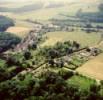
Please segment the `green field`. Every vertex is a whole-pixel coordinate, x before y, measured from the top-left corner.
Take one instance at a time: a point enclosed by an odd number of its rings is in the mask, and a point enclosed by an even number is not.
[[[44,46],[53,45],[59,41],[61,42],[68,41],[68,40],[75,41],[79,42],[82,46],[93,46],[97,44],[101,37],[99,34],[93,33],[88,34],[88,33],[81,31],[77,32],[75,31],[73,32],[50,32],[46,34],[47,40],[41,45]]]
[[[79,87],[79,88],[84,90],[88,90],[92,84],[97,83],[95,81],[82,76],[79,76],[75,75],[73,76],[69,79],[67,80],[68,86],[70,84],[71,85]]]

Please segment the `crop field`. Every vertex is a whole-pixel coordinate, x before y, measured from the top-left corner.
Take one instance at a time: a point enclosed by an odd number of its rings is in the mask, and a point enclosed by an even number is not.
[[[68,9],[68,7],[62,7],[60,8],[48,8],[50,9],[44,8],[39,10],[31,11],[18,14],[20,13],[18,13],[14,14],[16,13],[8,14],[8,16],[10,16],[11,18],[15,18],[21,20],[27,19],[38,20],[46,20],[50,19],[54,17],[60,13],[65,12],[65,9]]]
[[[32,2],[24,2],[26,3],[22,2],[24,3],[20,2],[22,3],[18,2],[14,3],[16,2],[3,2],[1,3],[0,1],[0,7],[15,8],[19,8],[29,4],[32,4]]]
[[[30,28],[22,27],[17,27],[16,26],[8,28],[6,32],[9,32],[14,34],[22,38],[29,32]]]
[[[26,21],[20,20],[15,20],[15,26],[18,27],[22,27],[29,28],[33,28],[34,24]]]
[[[82,46],[92,46],[97,44],[100,39],[101,36],[100,35],[95,33],[91,33],[89,34],[82,31],[77,31],[79,32],[73,31],[75,32],[50,32],[46,34],[47,40],[41,45],[46,46],[53,45],[59,41],[60,42],[69,41],[67,40],[75,41],[79,42]]]
[[[23,6],[24,5],[26,4],[19,4],[15,3],[17,4],[11,3],[7,3],[5,4],[0,4],[0,7],[4,7],[13,8],[18,8]]]
[[[44,8],[37,10],[26,12],[26,11],[22,13],[6,13],[6,15],[12,18],[18,19],[21,20],[27,19],[38,20],[47,20],[53,18],[64,18],[62,19],[66,18],[62,16],[57,16],[60,14],[64,14],[72,16],[74,16],[78,11],[79,10],[83,7],[83,12],[89,12],[87,11],[91,12],[95,12],[98,11],[97,7],[96,7],[94,2],[94,5],[91,6],[91,4],[87,2],[85,3],[87,4],[83,3],[85,4],[81,3],[69,3],[62,7],[52,8]],[[27,5],[27,3],[23,4],[19,4],[19,6],[18,6],[14,4],[13,5],[12,7],[16,8],[23,7],[25,5]],[[11,4],[4,4],[6,5],[2,5],[2,7],[6,7],[10,8],[11,6]],[[29,3],[28,5],[30,5]],[[67,9],[69,10],[66,10]]]
[[[103,53],[101,54],[95,58],[89,61],[85,64],[77,69],[78,72],[82,74],[96,79],[103,80]]]

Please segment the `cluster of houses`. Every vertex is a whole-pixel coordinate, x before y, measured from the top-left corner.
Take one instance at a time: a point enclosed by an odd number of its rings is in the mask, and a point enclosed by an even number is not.
[[[90,59],[94,58],[96,56],[98,56],[101,53],[101,50],[95,47],[84,48],[86,49],[81,50],[71,55],[67,55],[63,57],[61,59],[58,59],[55,61],[55,64],[57,64],[58,65],[59,64],[60,66],[66,66],[67,65],[68,66],[68,65],[73,65],[74,66],[74,69],[78,67],[79,66],[73,63],[72,63],[72,61],[75,61],[73,59],[75,57],[75,59],[81,59],[82,63],[81,64],[82,64]],[[62,59],[62,60],[61,60]]]

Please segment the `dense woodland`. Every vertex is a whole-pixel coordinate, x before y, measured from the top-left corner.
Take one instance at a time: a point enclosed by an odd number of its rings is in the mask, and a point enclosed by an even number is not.
[[[53,72],[48,72],[42,76],[38,78],[34,78],[32,74],[22,75],[18,75],[18,78],[6,81],[7,82],[2,82],[0,85],[0,96],[2,99],[3,100],[35,100],[61,100],[59,99],[66,100],[102,100],[103,98],[101,95],[100,97],[100,89],[101,87],[95,84],[91,85],[90,89],[86,91],[84,91],[77,88],[79,87],[75,87],[71,85],[67,85],[67,84],[64,78],[61,76]]]
[[[21,39],[15,35],[11,34],[12,33],[0,32],[0,52],[3,52],[11,48],[14,48],[19,42],[20,44]]]
[[[5,31],[8,27],[13,26],[14,26],[14,24],[13,20],[9,18],[4,16],[0,16],[0,32]]]

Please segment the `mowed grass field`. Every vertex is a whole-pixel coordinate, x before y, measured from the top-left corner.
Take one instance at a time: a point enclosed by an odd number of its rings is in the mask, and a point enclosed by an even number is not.
[[[95,84],[95,81],[82,76],[76,75],[73,76],[67,80],[68,85],[72,85],[78,87],[83,90],[89,90],[90,86],[93,84]]]
[[[80,46],[84,46],[82,47],[87,46],[93,46],[97,44],[101,37],[99,34],[93,33],[88,34],[88,33],[81,31],[74,31],[72,32],[50,32],[45,35],[47,38],[47,39],[42,45],[42,46],[46,46],[53,45],[58,42],[62,42],[70,40],[72,41],[76,41],[82,45]]]
[[[89,61],[85,64],[77,69],[77,73],[78,72],[86,76],[88,76],[96,79],[103,80],[103,53],[93,59]]]

